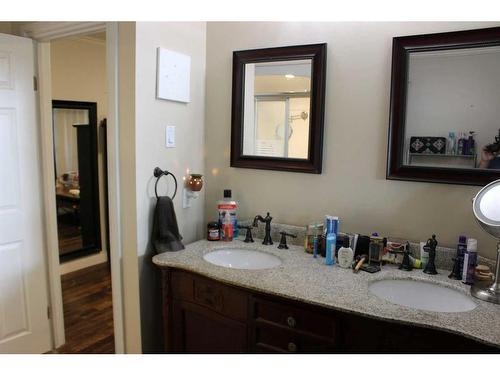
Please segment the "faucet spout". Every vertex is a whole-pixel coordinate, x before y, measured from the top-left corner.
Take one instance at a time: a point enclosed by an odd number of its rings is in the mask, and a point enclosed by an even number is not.
[[[264,222],[264,220],[262,216],[260,215],[256,215],[253,221],[253,227],[258,227],[258,221]]]
[[[257,227],[259,221],[265,223],[265,235],[264,239],[262,243],[265,245],[272,245],[273,243],[271,236],[271,225],[272,217],[271,217],[269,212],[267,212],[267,214],[265,218],[264,218],[260,215],[256,215],[253,222],[253,227]]]

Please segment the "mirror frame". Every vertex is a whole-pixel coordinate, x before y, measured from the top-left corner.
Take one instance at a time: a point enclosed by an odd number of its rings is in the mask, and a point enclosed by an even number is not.
[[[82,248],[59,256],[60,262],[62,263],[85,256],[99,253],[102,249],[102,240],[100,224],[100,212],[99,189],[98,158],[97,118],[97,102],[92,102],[61,100],[52,100],[52,111],[55,109],[65,109],[88,110],[89,114],[89,120],[91,144],[89,164],[92,170],[93,180],[90,189],[90,193],[92,196],[92,208],[94,213],[93,224],[96,237],[95,245]],[[57,175],[55,157],[55,143],[54,145],[54,171],[56,177]],[[55,124],[53,120],[53,131],[55,134]]]
[[[233,52],[232,112],[231,137],[231,154],[230,163],[231,167],[285,171],[321,174],[322,170],[324,110],[326,79],[326,43],[305,45],[238,51]],[[245,64],[275,61],[303,60],[312,59],[311,86],[311,94],[308,159],[268,157],[249,155],[243,155],[243,138],[244,92]]]
[[[500,171],[477,169],[450,168],[434,167],[410,166],[403,164],[405,136],[405,126],[407,83],[409,53],[414,52],[434,51],[441,50],[480,47],[500,46],[500,27],[489,28],[441,33],[397,37],[393,38],[389,128],[388,141],[387,169],[386,178],[392,180],[401,180],[483,186],[500,178]]]

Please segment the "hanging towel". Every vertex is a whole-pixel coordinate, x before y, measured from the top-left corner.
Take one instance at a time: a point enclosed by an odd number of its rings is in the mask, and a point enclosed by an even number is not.
[[[155,208],[153,222],[152,245],[157,254],[169,251],[177,251],[185,248],[181,241],[182,237],[179,233],[176,216],[172,199],[168,196],[158,197]]]

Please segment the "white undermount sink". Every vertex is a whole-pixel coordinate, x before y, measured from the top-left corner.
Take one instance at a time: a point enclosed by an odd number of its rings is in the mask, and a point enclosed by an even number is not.
[[[237,269],[247,269],[252,270],[273,268],[279,266],[282,262],[279,258],[274,255],[254,250],[226,248],[224,249],[216,250],[205,254],[203,258],[208,262],[219,266]]]
[[[413,308],[418,309],[436,312],[463,312],[472,310],[478,306],[465,294],[453,289],[427,282],[411,280],[381,280],[372,283],[369,288],[372,293],[381,298],[393,303]]]

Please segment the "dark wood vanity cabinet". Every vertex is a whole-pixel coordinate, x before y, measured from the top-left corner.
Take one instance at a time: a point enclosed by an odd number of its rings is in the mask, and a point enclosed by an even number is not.
[[[354,314],[350,314],[276,297],[253,292],[225,284],[190,272],[169,268],[162,268],[162,298],[166,352],[175,353],[478,353],[499,352],[500,350],[458,335],[436,330],[383,321]]]

